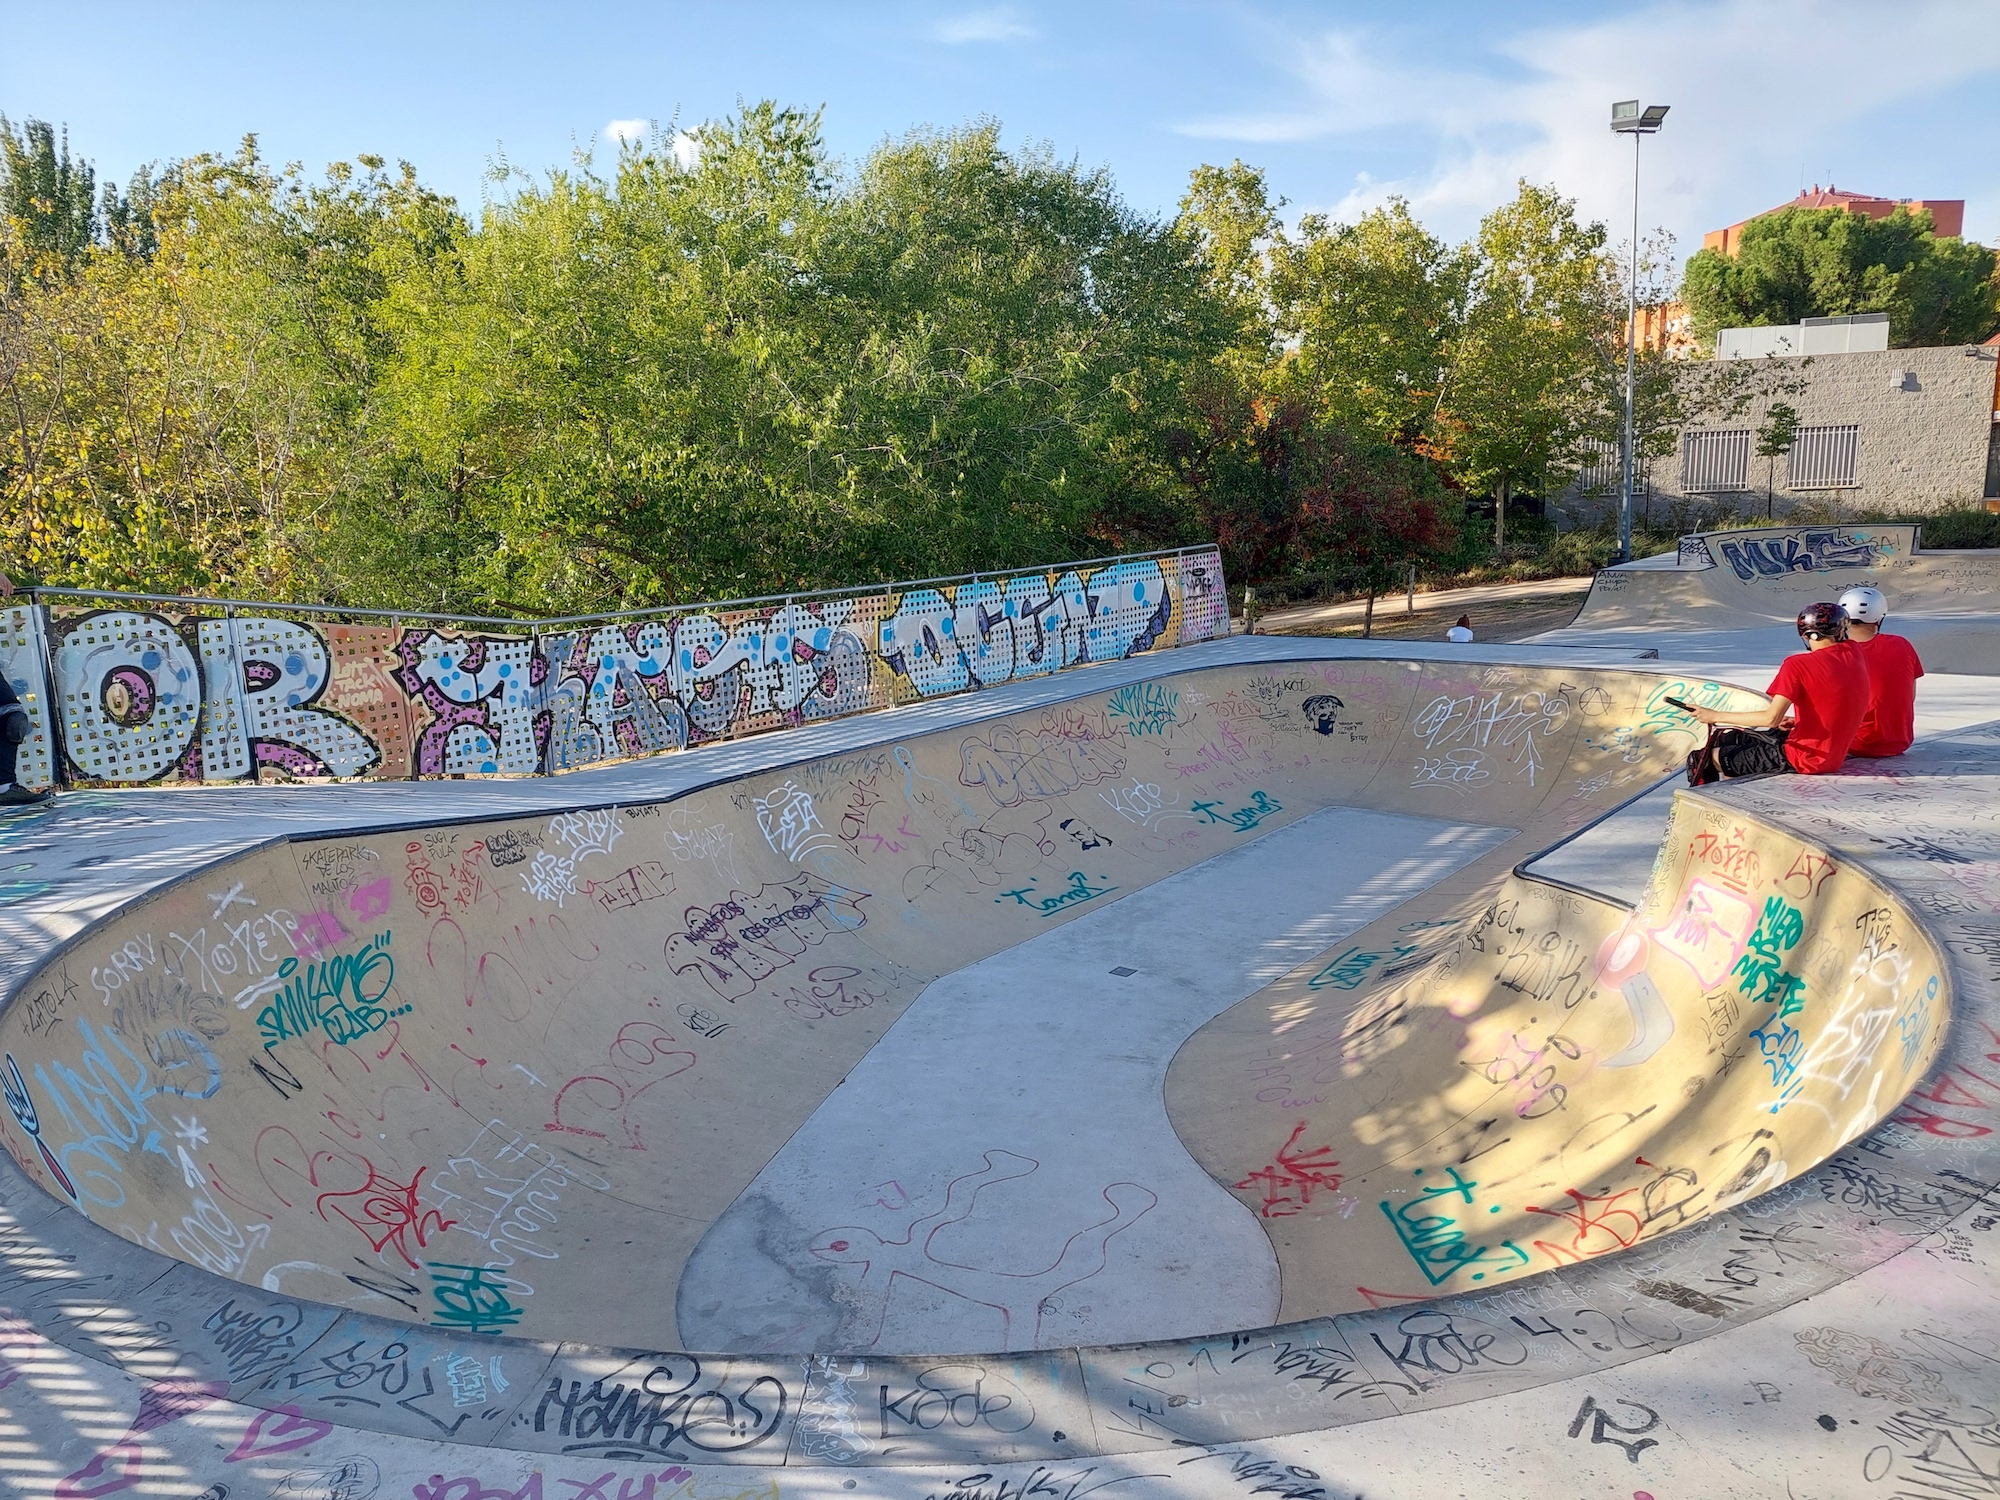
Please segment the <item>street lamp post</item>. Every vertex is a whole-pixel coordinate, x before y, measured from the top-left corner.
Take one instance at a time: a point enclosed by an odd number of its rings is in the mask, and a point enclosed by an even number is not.
[[[1630,134],[1634,142],[1633,218],[1628,287],[1628,319],[1621,457],[1621,481],[1618,547],[1614,562],[1630,562],[1633,504],[1637,249],[1639,234],[1639,139],[1660,129],[1670,107],[1659,105],[1641,107],[1640,100],[1614,102],[1610,129],[1615,133]]]

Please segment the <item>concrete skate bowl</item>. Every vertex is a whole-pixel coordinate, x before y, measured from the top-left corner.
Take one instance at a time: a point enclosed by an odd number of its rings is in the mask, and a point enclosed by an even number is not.
[[[1909,1233],[1793,1181],[1883,1120],[1934,1062],[1948,1027],[1952,987],[1923,922],[1863,867],[1762,812],[1684,794],[1638,910],[1512,873],[1518,863],[1658,781],[1693,743],[1669,697],[1748,701],[1720,683],[1620,672],[1371,659],[1188,670],[650,801],[266,844],[170,882],[92,926],[13,993],[1,1022],[8,1153],[40,1190],[9,1188],[14,1243],[70,1267],[59,1281],[7,1293],[24,1323],[174,1391],[311,1424],[550,1455],[776,1465],[1036,1460],[1300,1431],[1465,1400],[1656,1352],[1762,1315],[1905,1249]],[[1749,1245],[1774,1188],[1806,1199],[1824,1240],[1760,1273]]]
[[[1604,639],[1663,631],[1708,633],[1715,646],[1740,652],[1748,643],[1738,632],[1759,632],[1780,652],[1787,649],[1796,613],[1808,603],[1834,599],[1854,585],[1875,585],[1889,600],[1892,630],[1914,640],[1931,671],[1991,675],[2000,672],[2000,626],[1992,614],[1992,600],[2000,589],[2000,550],[1924,550],[1917,524],[1859,524],[1755,528],[1696,534],[1682,538],[1678,552],[1600,571],[1573,625],[1542,638],[1551,641]]]

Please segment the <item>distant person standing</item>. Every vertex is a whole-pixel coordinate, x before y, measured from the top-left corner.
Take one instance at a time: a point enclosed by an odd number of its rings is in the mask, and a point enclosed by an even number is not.
[[[1858,647],[1868,666],[1871,700],[1848,753],[1867,758],[1885,758],[1903,754],[1913,742],[1915,683],[1925,672],[1913,645],[1904,637],[1884,633],[1881,627],[1887,611],[1886,598],[1873,586],[1859,586],[1846,591],[1838,601],[1848,621],[1847,638]]]
[[[32,731],[32,719],[4,676],[0,676],[0,807],[35,804],[48,800],[51,794],[45,790],[32,790],[21,785],[15,780],[19,748]],[[14,584],[4,573],[0,573],[0,597],[10,596],[14,591]]]
[[[1474,635],[1468,615],[1462,614],[1457,621],[1447,632],[1447,641],[1455,643],[1467,643],[1474,640]]]
[[[1688,780],[1695,785],[1742,776],[1791,772],[1807,775],[1831,774],[1840,770],[1870,701],[1869,669],[1859,647],[1845,639],[1847,619],[1839,604],[1815,602],[1799,612],[1795,626],[1808,651],[1787,656],[1766,691],[1771,700],[1765,708],[1737,711],[1692,707],[1692,718],[1722,729],[1688,759]]]

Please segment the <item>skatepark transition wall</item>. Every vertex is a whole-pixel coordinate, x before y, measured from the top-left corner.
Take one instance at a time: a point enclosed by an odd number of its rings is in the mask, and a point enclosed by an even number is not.
[[[268,1292],[297,1314],[281,1342],[264,1341],[234,1398],[279,1407],[291,1353],[392,1319],[407,1361],[444,1367],[478,1333],[534,1369],[601,1350],[688,1346],[687,1278],[704,1270],[704,1243],[779,1149],[933,980],[1309,815],[1343,807],[1442,818],[1501,831],[1486,854],[1202,1025],[1174,1057],[1166,1091],[1171,1130],[1270,1243],[1280,1269],[1283,1320],[1341,1316],[1510,1284],[1671,1234],[1799,1175],[1884,1118],[1932,1063],[1950,1020],[1951,988],[1924,923],[1863,870],[1775,824],[1683,793],[1637,910],[1508,871],[1670,773],[1695,741],[1670,698],[1741,707],[1755,696],[1713,681],[1621,671],[1365,659],[1190,670],[647,802],[343,837],[280,839],[181,878],[84,931],[14,991],[0,1020],[1,1139],[20,1168],[56,1201],[185,1269],[185,1295],[216,1305],[218,1349]],[[867,1287],[869,1250],[837,1225],[776,1222],[760,1229],[759,1252],[809,1300],[850,1301]],[[762,1440],[755,1374],[710,1373],[744,1450]],[[1146,1207],[1107,1176],[1096,1243]],[[461,1441],[513,1443],[497,1388]],[[1009,1324],[1009,1349],[1057,1343],[1024,1317]]]
[[[1791,624],[1800,608],[1863,584],[1879,588],[1889,601],[1890,629],[1912,639],[1930,671],[1985,675],[2000,674],[2000,628],[1990,604],[2000,586],[2000,549],[1923,550],[1920,524],[1853,524],[1732,529],[1684,536],[1677,552],[1599,571],[1577,619],[1554,640],[1633,631],[1719,632]]]

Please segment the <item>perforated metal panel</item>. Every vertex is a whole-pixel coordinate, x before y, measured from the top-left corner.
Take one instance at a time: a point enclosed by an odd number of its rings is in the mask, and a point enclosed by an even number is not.
[[[17,748],[16,779],[23,785],[39,789],[52,785],[55,760],[55,738],[49,716],[49,703],[46,679],[46,648],[39,611],[28,605],[12,605],[0,609],[0,671],[30,715],[33,728],[28,738]]]
[[[86,777],[117,783],[147,782],[169,773],[194,741],[202,706],[202,680],[195,654],[167,620],[147,613],[108,610],[68,622],[53,652],[56,680],[62,685],[59,708],[66,752],[71,763]]]

